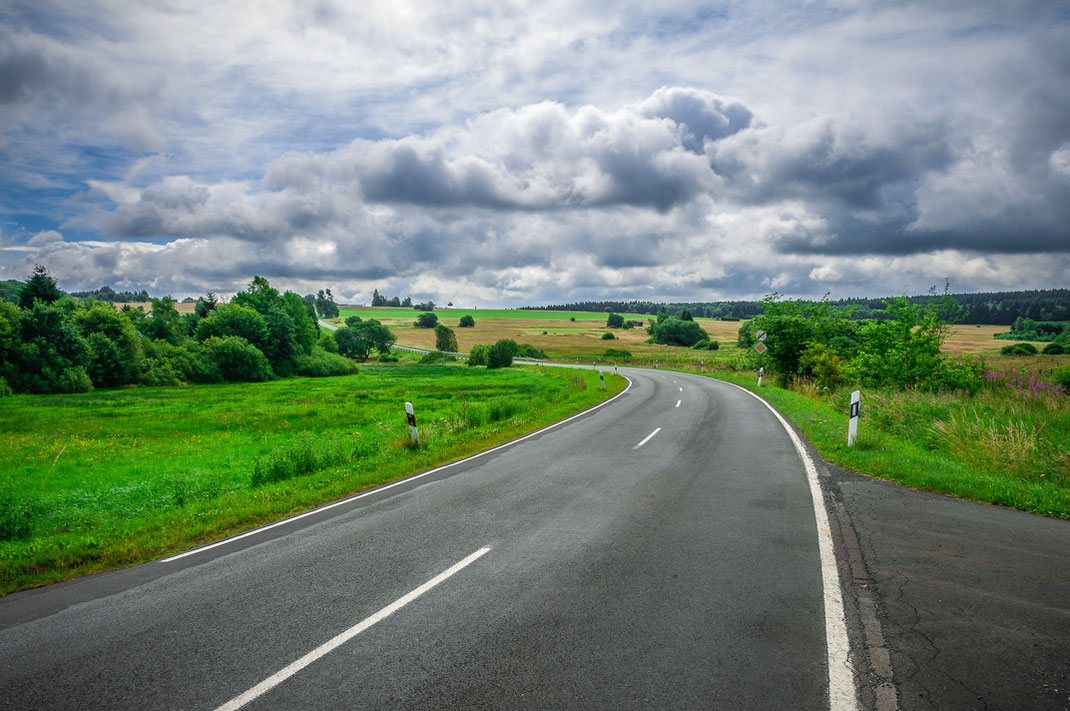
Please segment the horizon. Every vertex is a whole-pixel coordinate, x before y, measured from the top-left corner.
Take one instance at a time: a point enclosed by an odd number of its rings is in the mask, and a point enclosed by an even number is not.
[[[0,15],[0,279],[23,279],[38,262],[72,290],[145,288],[157,293],[235,293],[256,273],[300,294],[328,284],[347,302],[368,302],[373,288],[438,302],[460,292],[480,306],[610,300],[625,292],[638,301],[754,301],[773,291],[814,298],[831,293],[919,293],[948,279],[958,293],[1064,288],[1070,277],[1070,6],[1053,0],[938,6],[919,0],[731,3],[675,0],[658,5],[594,0],[486,5],[387,2],[245,5],[196,1],[177,7],[11,0]]]

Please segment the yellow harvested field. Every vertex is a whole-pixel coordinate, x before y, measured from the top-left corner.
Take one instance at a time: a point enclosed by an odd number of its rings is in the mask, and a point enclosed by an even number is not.
[[[129,302],[128,304],[124,303],[113,303],[114,307],[120,311],[124,306],[128,305],[133,309],[142,308],[146,314],[151,313],[151,302]],[[193,313],[195,306],[194,302],[186,303],[176,302],[175,307],[179,314]]]

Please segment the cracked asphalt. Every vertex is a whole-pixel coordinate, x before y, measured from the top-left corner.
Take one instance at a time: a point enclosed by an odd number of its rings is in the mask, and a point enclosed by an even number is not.
[[[891,666],[900,709],[907,711],[976,709],[987,710],[1070,710],[1070,522],[909,489],[890,482],[874,479],[828,464],[827,495],[842,506],[857,537],[865,569],[844,584],[873,595]]]

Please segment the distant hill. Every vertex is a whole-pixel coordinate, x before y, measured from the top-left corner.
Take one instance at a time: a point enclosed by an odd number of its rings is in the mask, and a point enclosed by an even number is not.
[[[974,324],[1011,325],[1019,317],[1042,321],[1070,321],[1070,289],[965,293],[951,295],[966,314],[957,323]],[[673,316],[687,309],[693,316],[731,320],[748,319],[762,312],[761,303],[753,301],[677,302],[623,301],[588,301],[555,305],[521,308],[536,310],[607,312],[626,314],[655,314],[663,307]],[[851,309],[855,318],[887,318],[883,311],[885,303],[893,297],[840,299],[831,303]],[[926,304],[935,297],[927,295],[907,297],[913,304]]]

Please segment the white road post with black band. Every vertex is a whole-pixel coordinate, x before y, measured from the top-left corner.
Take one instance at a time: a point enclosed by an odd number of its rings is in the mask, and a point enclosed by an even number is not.
[[[848,439],[848,446],[853,446],[857,437],[858,427],[858,421],[860,414],[860,401],[861,395],[859,390],[854,390],[851,395],[850,412]]]
[[[419,446],[419,437],[413,406],[411,402],[405,402],[405,407],[411,439],[414,446]]]

